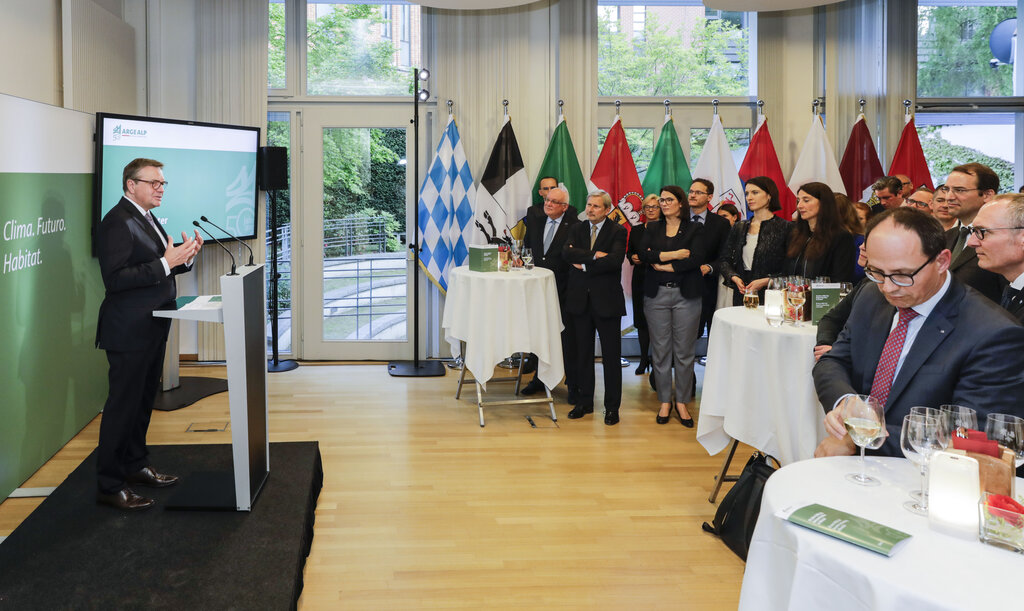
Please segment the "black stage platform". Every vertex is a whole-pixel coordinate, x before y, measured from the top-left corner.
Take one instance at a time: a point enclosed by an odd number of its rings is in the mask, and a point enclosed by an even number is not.
[[[315,506],[322,486],[322,465],[317,442],[270,444],[270,475],[251,512],[195,512],[165,511],[163,504],[176,488],[156,489],[139,488],[139,492],[157,499],[157,506],[140,512],[123,512],[95,503],[95,456],[91,455],[0,545],[0,608],[23,609],[190,609],[294,609],[303,587],[302,571],[312,542]],[[150,446],[152,462],[158,469],[187,478],[191,472],[231,469],[231,445],[183,445],[179,446]]]

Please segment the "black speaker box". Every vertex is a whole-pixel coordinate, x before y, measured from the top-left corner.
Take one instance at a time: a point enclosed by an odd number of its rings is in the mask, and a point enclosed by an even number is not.
[[[288,171],[287,152],[285,147],[277,147],[269,146],[259,148],[258,163],[259,170],[258,181],[259,188],[263,191],[288,189]]]

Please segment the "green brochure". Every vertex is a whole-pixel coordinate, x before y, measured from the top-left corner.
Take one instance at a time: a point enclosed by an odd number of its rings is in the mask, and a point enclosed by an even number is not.
[[[779,515],[790,522],[890,557],[902,543],[910,538],[909,534],[875,522],[819,504],[812,504],[797,509],[786,515],[789,510],[783,510]]]
[[[817,325],[821,318],[836,305],[840,300],[840,293],[841,285],[838,283],[813,283],[811,287],[811,316],[812,324]]]
[[[486,272],[494,272],[498,271],[499,255],[497,245],[472,245],[468,247],[469,253],[469,267],[471,271]]]

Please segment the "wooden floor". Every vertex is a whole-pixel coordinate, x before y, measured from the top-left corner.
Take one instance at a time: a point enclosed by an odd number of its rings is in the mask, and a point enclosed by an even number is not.
[[[563,391],[556,393],[557,427],[542,406],[488,407],[486,428],[479,428],[472,389],[455,401],[455,371],[442,378],[390,378],[383,364],[331,365],[305,364],[295,371],[270,375],[270,441],[319,440],[326,475],[316,514],[315,537],[305,572],[301,609],[510,609],[582,608],[591,609],[735,609],[744,563],[700,527],[716,510],[707,500],[722,454],[711,458],[695,440],[695,429],[684,429],[676,419],[661,427],[654,422],[658,401],[643,377],[623,368],[624,392],[620,425],[605,427],[600,411],[581,420],[568,420]],[[188,433],[185,428],[218,428],[227,421],[227,394],[220,394],[178,412],[155,412],[148,439],[155,444],[230,443],[229,433]],[[93,450],[98,434],[98,416],[23,486],[55,486]],[[36,499],[8,499],[0,505],[0,536],[8,535],[40,501]],[[186,374],[224,377],[224,367],[189,367]],[[742,446],[732,471],[736,473],[750,450]],[[508,393],[509,385],[494,386],[492,394]],[[531,427],[524,416],[531,415],[538,428]]]

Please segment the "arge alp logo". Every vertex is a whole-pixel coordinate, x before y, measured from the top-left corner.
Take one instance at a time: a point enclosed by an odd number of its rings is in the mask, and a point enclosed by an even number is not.
[[[146,137],[147,131],[143,129],[124,128],[120,123],[114,126],[112,133],[112,140],[117,141],[122,137]]]

